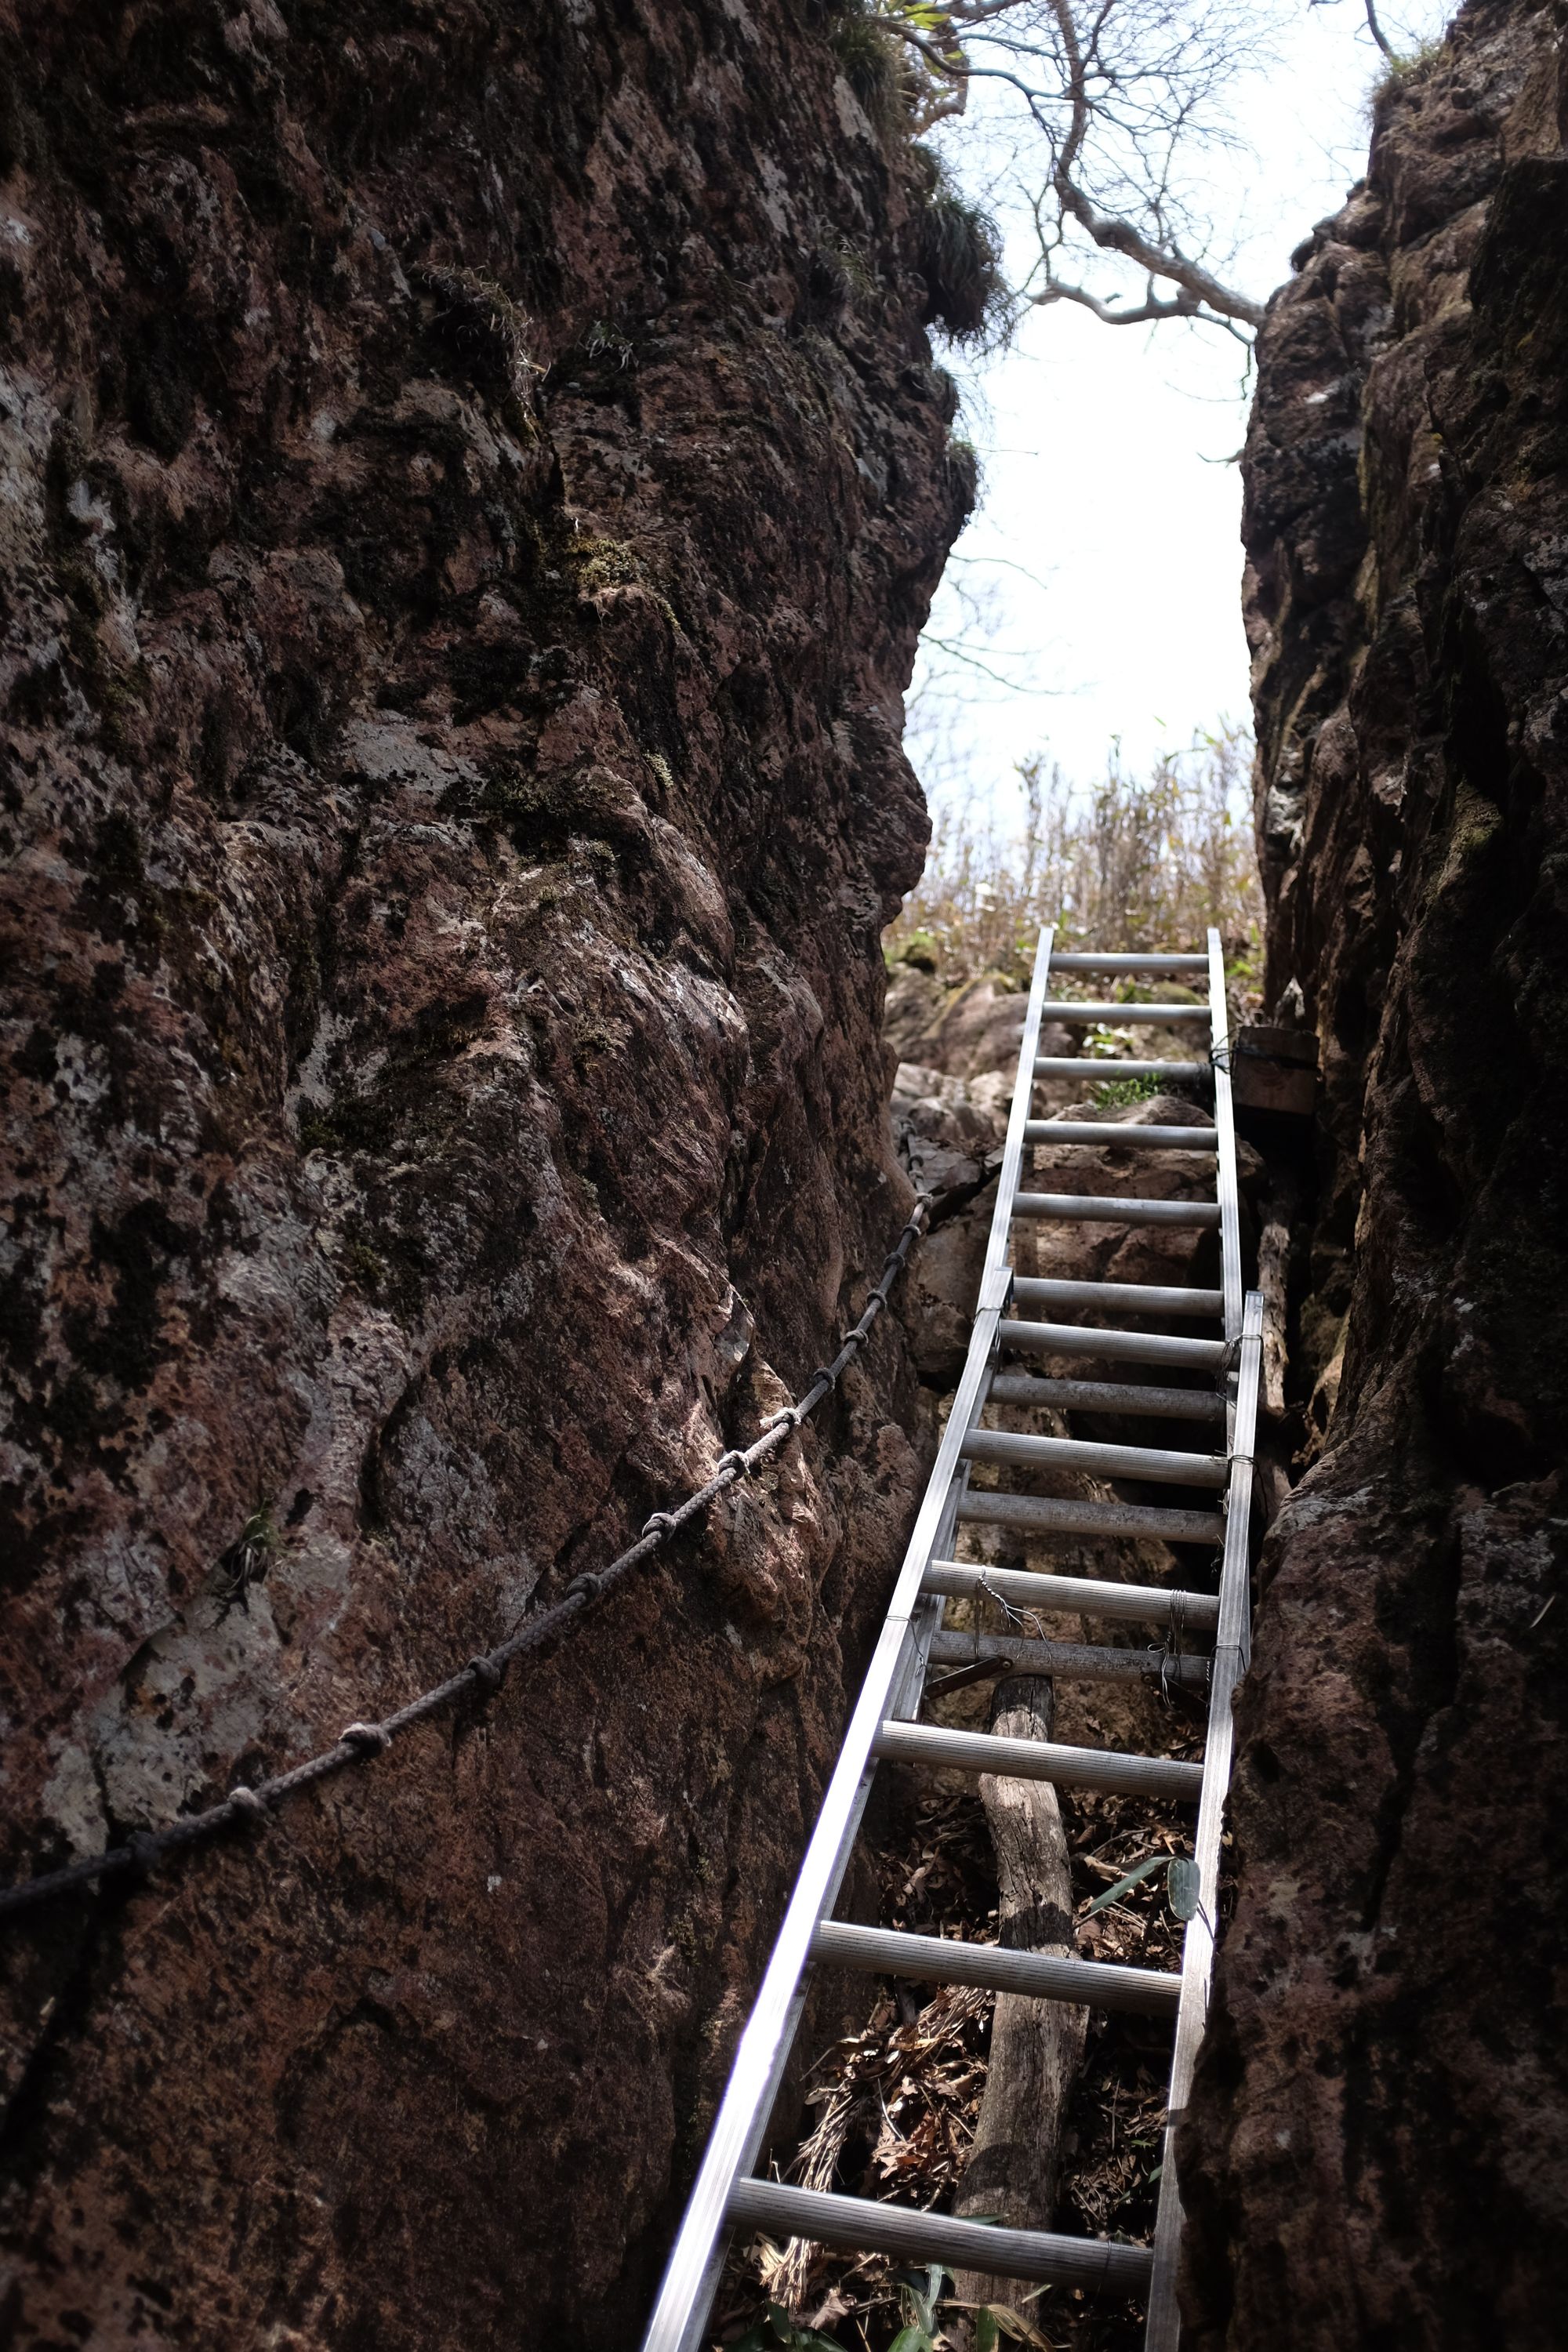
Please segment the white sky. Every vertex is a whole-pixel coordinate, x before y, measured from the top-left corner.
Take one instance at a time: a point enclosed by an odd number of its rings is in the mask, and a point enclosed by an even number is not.
[[[909,750],[932,796],[973,793],[1005,821],[1021,801],[1013,763],[1043,749],[1080,783],[1101,773],[1113,738],[1134,770],[1223,719],[1247,720],[1247,652],[1240,619],[1239,468],[1228,460],[1243,441],[1249,393],[1243,347],[1222,331],[1179,325],[1117,329],[1065,302],[1028,313],[1009,350],[975,368],[944,353],[964,393],[963,421],[982,457],[982,499],[939,595],[928,637],[966,634],[956,601],[961,587],[981,590],[989,605],[979,649],[1010,682],[996,688],[923,650],[912,693]],[[1274,63],[1237,83],[1236,118],[1256,157],[1215,156],[1208,201],[1215,216],[1242,223],[1240,252],[1222,276],[1259,299],[1289,275],[1289,253],[1365,171],[1369,95],[1381,66],[1356,0],[1315,6],[1287,5]],[[1408,49],[1440,31],[1449,10],[1428,0],[1387,0],[1380,17],[1395,46]],[[963,181],[966,121],[944,130],[939,141]],[[1027,268],[1028,247],[1008,247],[1016,275]]]

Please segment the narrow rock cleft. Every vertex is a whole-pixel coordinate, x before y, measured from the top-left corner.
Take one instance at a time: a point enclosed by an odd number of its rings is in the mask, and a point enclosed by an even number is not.
[[[1259,338],[1258,402],[1243,468],[1271,1003],[1299,989],[1324,1067],[1314,1202],[1303,1193],[1290,1245],[1292,1365],[1311,1465],[1279,1512],[1262,1559],[1254,1667],[1241,1698],[1233,1821],[1242,1864],[1183,2174],[1194,2187],[1184,2295],[1195,2346],[1552,2343],[1568,2210],[1567,2086],[1549,1992],[1563,1941],[1563,1474],[1568,1418],[1556,1333],[1564,1293],[1563,887],[1565,655],[1559,554],[1568,531],[1563,427],[1568,199],[1562,9],[1471,0],[1438,50],[1379,98],[1367,181],[1304,245]]]

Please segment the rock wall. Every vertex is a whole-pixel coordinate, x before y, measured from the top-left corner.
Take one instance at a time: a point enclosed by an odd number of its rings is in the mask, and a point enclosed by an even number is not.
[[[885,1125],[879,930],[920,870],[926,821],[898,738],[915,635],[973,487],[923,330],[944,297],[922,270],[922,174],[855,96],[827,0],[571,0],[549,9],[476,0],[4,1],[0,7],[0,575],[5,1078],[4,1875],[20,1875],[174,1817],[401,1703],[613,1551],[810,1374],[910,1206]],[[126,1894],[78,1898],[5,1934],[4,2325],[17,2346],[625,2346],[636,2326],[919,1482],[920,1392],[889,1325],[835,1405],[763,1483],[494,1698],[294,1805],[254,1844],[212,1849]]]
[[[1272,999],[1299,982],[1323,1052],[1316,1203],[1299,1232],[1294,1362],[1317,1455],[1273,1528],[1262,1558],[1256,1662],[1241,1701],[1234,1826],[1242,1867],[1188,2150],[1199,2176],[1184,2293],[1193,2341],[1206,2346],[1544,2347],[1561,2336],[1558,2282],[1568,2246],[1568,2045],[1551,2012],[1564,1949],[1564,1730],[1568,1709],[1568,1607],[1562,1599],[1568,1393],[1560,1335],[1568,1270],[1568,156],[1563,8],[1474,0],[1439,53],[1382,94],[1366,183],[1305,244],[1265,326],[1246,470],[1247,608],[1254,661]]]

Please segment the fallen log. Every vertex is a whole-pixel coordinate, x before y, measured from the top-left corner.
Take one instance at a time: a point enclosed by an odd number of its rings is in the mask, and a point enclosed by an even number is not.
[[[975,2136],[953,2209],[960,2217],[992,2219],[1008,2227],[1042,2230],[1053,2220],[1066,2116],[1083,2057],[1088,2011],[1058,2002],[1001,1993],[995,2002],[987,2082]],[[999,1940],[1011,1948],[1063,1957],[1073,1955],[1070,1865],[1056,1793],[1048,1784],[987,1776],[979,1785],[997,1859]],[[1003,1737],[1049,1741],[1054,1721],[1054,1687],[1049,1679],[1015,1676],[999,1685],[991,1708],[990,1729]],[[960,2273],[955,2289],[963,2301],[1020,2307],[1027,2284],[979,2273]]]

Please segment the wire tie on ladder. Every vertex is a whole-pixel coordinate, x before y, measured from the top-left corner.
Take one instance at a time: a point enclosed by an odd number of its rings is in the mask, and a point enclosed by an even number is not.
[[[767,1433],[784,1425],[796,1432],[801,1425],[801,1414],[798,1407],[793,1404],[784,1408],[767,1418],[763,1424],[763,1432]]]
[[[586,1601],[590,1601],[597,1597],[603,1589],[603,1580],[600,1574],[591,1571],[582,1571],[566,1587],[563,1599],[569,1600],[580,1595]]]
[[[716,1466],[710,1484],[715,1482],[728,1471],[735,1480],[749,1475],[752,1466],[743,1452],[731,1448],[723,1454]]]
[[[1024,1627],[1033,1639],[1045,1639],[1043,1619],[1038,1612],[1016,1609],[983,1575],[978,1581],[977,1591],[994,1602],[1003,1614],[1005,1622],[1009,1625]]]
[[[677,1532],[678,1521],[668,1511],[656,1510],[646,1520],[640,1531],[639,1540],[655,1535],[661,1540]]]
[[[347,1745],[363,1759],[386,1751],[392,1743],[392,1735],[380,1725],[356,1720],[343,1728],[338,1736],[338,1745]]]

